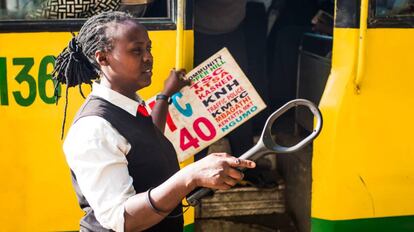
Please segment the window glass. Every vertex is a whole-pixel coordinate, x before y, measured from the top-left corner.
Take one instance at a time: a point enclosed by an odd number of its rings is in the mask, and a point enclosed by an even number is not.
[[[127,11],[137,17],[167,17],[167,0],[0,0],[0,20],[4,20],[23,19],[28,20],[61,19],[72,19],[87,18],[104,11],[116,10]],[[153,11],[157,11],[157,15],[154,15]]]
[[[375,9],[375,16],[378,17],[410,17],[414,16],[414,0],[376,0]]]

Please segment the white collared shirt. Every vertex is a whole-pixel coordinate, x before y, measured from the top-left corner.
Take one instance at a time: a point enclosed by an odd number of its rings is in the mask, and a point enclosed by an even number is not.
[[[69,166],[75,174],[81,191],[94,211],[95,216],[99,223],[106,228],[116,231],[124,231],[124,205],[127,199],[136,194],[135,190],[132,184],[133,180],[129,174],[127,166],[128,164],[126,157],[131,148],[130,143],[106,120],[98,116],[87,116],[81,118],[75,123],[71,127],[64,142],[63,149]],[[143,100],[137,96],[137,102],[131,99],[102,85],[95,83],[93,85],[92,95],[100,97],[119,107],[134,116],[136,116],[138,104]]]

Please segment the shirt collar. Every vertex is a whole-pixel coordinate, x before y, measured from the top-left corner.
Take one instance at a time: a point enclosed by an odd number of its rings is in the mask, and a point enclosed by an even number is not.
[[[136,101],[129,98],[107,87],[102,85],[95,82],[94,81],[92,90],[91,95],[103,98],[104,99],[116,106],[117,106],[131,114],[131,115],[136,116],[137,112],[138,105],[145,102],[141,98],[137,93],[137,99]]]

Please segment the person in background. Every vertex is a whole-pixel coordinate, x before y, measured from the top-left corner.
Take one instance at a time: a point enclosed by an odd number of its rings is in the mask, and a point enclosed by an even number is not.
[[[277,21],[274,24],[268,38],[268,76],[269,82],[270,102],[269,107],[274,110],[280,107],[296,97],[296,90],[297,68],[299,47],[304,33],[320,33],[328,35],[332,35],[333,29],[333,18],[328,19],[327,15],[333,15],[334,5],[333,0],[286,0]]]
[[[224,47],[228,49],[242,70],[262,97],[263,98],[262,88],[259,86],[265,83],[249,72],[249,61],[247,45],[247,41],[245,27],[246,8],[247,0],[194,0],[194,66],[198,65],[215,53]],[[252,120],[249,120],[226,136],[229,140],[232,153],[236,156],[241,155],[253,146],[253,139],[254,133]],[[200,159],[207,154],[207,148],[196,155],[196,159]],[[254,44],[248,45],[254,47]]]
[[[156,98],[156,104],[150,116],[146,110],[144,102],[135,92],[151,84],[153,57],[151,53],[151,41],[145,28],[130,15],[117,11],[102,13],[89,18],[82,27],[78,35],[71,40],[68,47],[57,57],[53,75],[58,84],[66,84],[66,105],[68,98],[68,87],[79,86],[84,83],[93,85],[93,90],[79,110],[66,137],[63,147],[67,162],[71,170],[72,180],[80,206],[86,212],[80,223],[80,231],[183,231],[182,199],[198,186],[216,189],[228,189],[242,179],[243,175],[237,168],[255,168],[255,162],[239,159],[224,153],[215,153],[189,165],[180,170],[176,154],[172,145],[163,134],[168,108],[168,98],[190,82],[180,79],[185,73],[181,71],[172,70],[164,85],[164,89]]]

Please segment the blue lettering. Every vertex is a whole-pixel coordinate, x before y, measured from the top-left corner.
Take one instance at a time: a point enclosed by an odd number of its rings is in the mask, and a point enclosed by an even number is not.
[[[181,98],[183,96],[181,92],[178,92],[172,96],[171,97],[173,105],[177,108],[178,111],[186,117],[190,117],[193,113],[191,105],[188,103],[185,104],[185,108],[181,107],[181,106],[178,101],[177,98]]]

